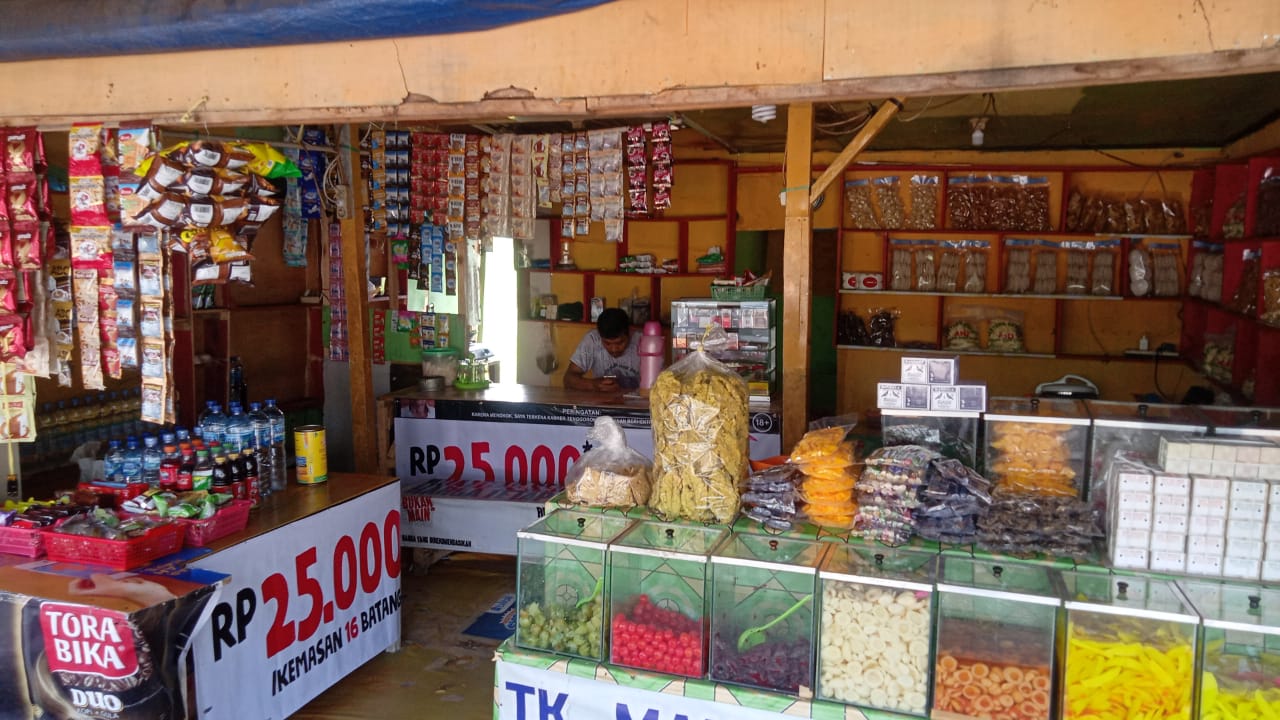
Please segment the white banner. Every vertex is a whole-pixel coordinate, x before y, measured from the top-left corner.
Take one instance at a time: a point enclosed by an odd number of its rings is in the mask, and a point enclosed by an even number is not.
[[[396,475],[403,481],[432,478],[453,481],[483,481],[505,483],[509,485],[561,487],[568,470],[580,456],[589,428],[571,425],[441,419],[395,418]],[[754,460],[780,454],[781,440],[778,434],[752,432],[749,452]],[[653,456],[652,429],[624,426],[623,431],[629,446],[648,458]],[[768,419],[768,415],[757,413],[758,417]]]
[[[208,624],[197,636],[194,649],[200,718],[209,720],[284,719],[379,652],[398,644],[400,636],[400,483],[393,483],[195,562],[195,566],[232,575]]]
[[[431,486],[438,483],[427,483],[421,488],[405,487],[403,499],[404,519],[401,543],[407,547],[417,547],[456,551],[467,551],[511,555],[516,555],[516,531],[528,526],[543,516],[545,499],[528,501],[477,499],[436,494]]]
[[[786,715],[747,707],[655,691],[604,683],[591,679],[499,660],[496,664],[496,720],[576,720],[580,718],[619,720],[775,720],[785,720]]]

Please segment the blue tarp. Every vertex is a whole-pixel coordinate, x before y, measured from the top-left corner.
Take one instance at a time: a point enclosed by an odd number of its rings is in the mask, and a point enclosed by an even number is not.
[[[449,34],[483,30],[600,5],[610,0],[530,0],[505,2],[478,0],[0,0],[0,62],[46,58],[106,56],[202,49],[238,48],[423,35]]]

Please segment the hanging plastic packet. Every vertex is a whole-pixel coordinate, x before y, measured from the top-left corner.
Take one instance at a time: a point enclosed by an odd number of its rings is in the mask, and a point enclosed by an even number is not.
[[[1011,239],[1006,241],[1006,262],[1004,292],[1009,293],[1025,293],[1031,290],[1032,275],[1031,271],[1032,247],[1036,241],[1023,239]]]
[[[981,240],[964,241],[965,254],[964,271],[965,277],[963,291],[967,293],[986,293],[987,281],[987,270],[990,245],[988,241]]]
[[[1017,230],[1021,223],[1021,216],[1020,205],[1021,201],[1023,176],[996,176],[991,179],[991,201],[988,207],[989,215],[988,223],[984,227],[995,230]]]
[[[102,176],[102,162],[100,157],[103,125],[99,123],[77,123],[72,126],[69,136],[68,176],[72,178]]]
[[[934,175],[918,175],[911,176],[909,189],[910,205],[910,211],[906,221],[906,226],[911,229],[927,230],[936,228],[938,220],[939,177]]]
[[[95,226],[91,227],[73,226],[71,230],[71,262],[75,269],[110,270],[111,266],[111,228],[106,226]]]
[[[1174,297],[1181,294],[1180,270],[1182,263],[1182,248],[1179,243],[1151,243],[1153,295],[1159,297]]]
[[[914,279],[912,272],[913,268],[913,254],[910,248],[910,241],[893,239],[890,241],[891,253],[891,263],[889,283],[889,289],[897,291],[912,290]]]
[[[887,229],[900,229],[906,227],[906,216],[901,194],[900,182],[898,176],[887,176],[877,178],[873,181],[876,203],[879,210],[880,224]]]
[[[940,260],[938,264],[936,288],[938,292],[952,293],[957,292],[961,275],[962,251],[955,248],[956,243],[945,242],[940,250]]]
[[[1018,229],[1024,232],[1046,232],[1052,230],[1052,224],[1050,220],[1050,186],[1047,177],[1037,177],[1017,176],[1020,187],[1020,197]]]
[[[1152,272],[1150,254],[1140,245],[1134,245],[1130,250],[1128,255],[1129,283],[1130,294],[1136,297],[1146,297],[1152,290]]]
[[[872,198],[871,180],[865,178],[846,181],[845,186],[846,201],[853,227],[859,229],[878,229],[882,227],[875,210]]]
[[[4,172],[12,174],[37,172],[39,163],[42,158],[40,133],[33,127],[10,127],[0,130],[3,134],[5,147],[2,165]]]
[[[1023,322],[1021,313],[1011,312],[1004,312],[1002,316],[993,318],[988,322],[987,341],[987,350],[992,352],[1011,353],[1021,353],[1026,352],[1023,333]]]
[[[915,290],[923,292],[929,292],[934,290],[937,276],[936,251],[933,247],[917,247],[913,252],[915,265]]]
[[[1032,293],[1043,295],[1050,295],[1058,293],[1058,283],[1057,262],[1058,252],[1055,245],[1046,241],[1041,241],[1040,245],[1051,249],[1039,249],[1034,252],[1035,272]]]
[[[1070,295],[1081,295],[1089,292],[1089,281],[1091,249],[1091,243],[1067,241],[1062,243],[1062,247],[1066,252],[1066,271],[1064,291]]]
[[[1116,263],[1121,243],[1118,239],[1097,241],[1092,243],[1093,247],[1091,273],[1090,294],[1098,296],[1114,295],[1116,284]]]
[[[947,224],[949,229],[962,230],[974,229],[973,220],[973,200],[971,190],[972,178],[968,176],[948,176],[946,186]]]

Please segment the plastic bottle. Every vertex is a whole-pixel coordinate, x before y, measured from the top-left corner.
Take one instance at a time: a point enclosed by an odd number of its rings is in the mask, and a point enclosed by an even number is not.
[[[163,447],[163,455],[160,466],[159,477],[159,485],[161,489],[170,491],[178,489],[178,477],[181,466],[181,459],[176,446],[170,442]]]
[[[127,439],[121,473],[126,484],[141,482],[143,469],[143,455],[136,436],[129,436]]]
[[[121,448],[121,444],[119,440],[114,439],[109,441],[109,447],[108,451],[104,457],[103,476],[104,480],[110,482],[123,482],[123,473],[124,457]]]
[[[286,488],[287,476],[287,470],[285,458],[285,438],[286,426],[284,413],[277,407],[274,398],[266,398],[263,413],[270,419],[272,430],[272,441],[265,464],[269,469],[270,487],[273,492],[282,491]]]
[[[191,438],[190,432],[186,427],[178,426],[175,431],[175,433],[178,443],[188,442]]]
[[[234,495],[232,485],[231,477],[228,468],[228,463],[226,455],[218,454],[212,460],[210,490],[214,492]]]
[[[229,452],[239,453],[249,447],[253,447],[255,442],[255,432],[252,422],[239,403],[233,402],[231,406],[231,413],[227,422],[226,439],[223,444],[227,447]]]
[[[210,490],[212,484],[214,468],[214,464],[207,450],[200,450],[196,452],[196,457],[192,471],[192,490]]]
[[[193,490],[193,477],[195,462],[195,452],[189,444],[185,444],[180,447],[181,463],[178,470],[177,481],[177,489],[181,491]]]
[[[230,356],[229,381],[229,392],[230,402],[235,403],[239,403],[242,407],[247,405],[247,387],[244,377],[244,368],[238,356]]]
[[[142,464],[142,479],[152,487],[158,487],[160,482],[160,471],[163,455],[155,435],[147,433],[143,437]]]
[[[206,445],[210,445],[215,442],[223,442],[226,432],[227,417],[221,412],[221,407],[215,402],[210,412],[203,420],[200,427],[201,431],[201,436]]]
[[[638,352],[640,359],[640,388],[645,389],[651,388],[658,375],[662,371],[665,342],[660,323],[655,321],[649,321],[644,324],[643,334],[639,341]]]
[[[243,461],[238,453],[232,452],[226,458],[225,468],[234,498],[238,500],[243,499],[247,499],[247,492],[244,473]]]
[[[264,488],[261,483],[260,469],[255,448],[248,448],[242,457],[243,469],[247,499],[251,501],[251,507],[258,507],[262,499],[270,494],[269,489]]]

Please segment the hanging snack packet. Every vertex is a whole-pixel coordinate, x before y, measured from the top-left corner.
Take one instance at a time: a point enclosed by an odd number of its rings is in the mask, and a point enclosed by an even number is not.
[[[1087,243],[1064,242],[1063,246],[1067,253],[1065,285],[1065,293],[1071,295],[1078,295],[1085,294],[1089,287],[1089,272],[1091,252]]]
[[[21,270],[40,270],[43,265],[43,241],[42,226],[37,223],[14,223],[8,242],[4,244],[9,246],[11,254],[7,259],[12,261],[11,266]]]
[[[933,229],[937,227],[939,177],[931,175],[913,175],[910,180],[909,194],[910,198],[910,212],[905,225],[911,229]]]
[[[964,265],[965,280],[964,282],[963,291],[969,293],[982,293],[986,291],[986,284],[989,249],[989,242],[982,240],[964,241],[966,255]]]
[[[1034,294],[1049,295],[1054,294],[1058,292],[1057,277],[1057,252],[1055,248],[1035,251],[1035,272],[1033,290]]]
[[[1092,255],[1090,294],[1101,296],[1114,294],[1116,278],[1116,259],[1120,245],[1120,240],[1105,240],[1094,243],[1095,251]]]
[[[915,290],[925,292],[934,291],[937,273],[936,262],[936,250],[930,247],[925,247],[914,250],[915,269]]]
[[[848,205],[850,217],[854,228],[861,229],[878,229],[882,227],[873,205],[870,180],[864,178],[845,182],[846,201]]]
[[[164,338],[144,338],[141,343],[141,353],[140,372],[143,379],[163,380],[165,377]]]
[[[888,229],[900,229],[906,226],[905,210],[901,196],[899,179],[896,175],[877,178],[873,181],[877,205],[879,209],[879,215],[882,226]]]
[[[24,318],[15,314],[0,314],[0,362],[10,362],[24,357],[28,351],[26,329],[26,322]]]
[[[102,123],[84,123],[73,125],[69,135],[68,176],[72,178],[99,176],[103,173],[101,157]]]
[[[107,226],[72,226],[71,231],[71,259],[73,267],[77,269],[107,270],[111,270],[111,228]]]
[[[12,269],[8,268],[0,268],[0,313],[11,313],[16,312],[17,306],[18,280],[16,272]]]
[[[949,229],[966,230],[974,228],[973,219],[974,215],[973,200],[971,190],[972,178],[967,176],[952,176],[947,178],[946,201],[947,205],[948,225]]]
[[[34,222],[39,220],[38,206],[39,186],[35,175],[28,173],[22,174],[12,174],[7,177],[6,188],[6,204],[8,208],[8,217],[13,222]]]
[[[38,163],[41,159],[39,151],[40,135],[36,128],[30,127],[10,127],[2,130],[5,141],[5,150],[2,167],[4,171],[11,174],[36,172]]]
[[[1026,352],[1023,336],[1022,321],[1020,317],[1011,314],[993,319],[988,323],[988,331],[987,350],[994,352],[1011,353],[1019,353]]]

